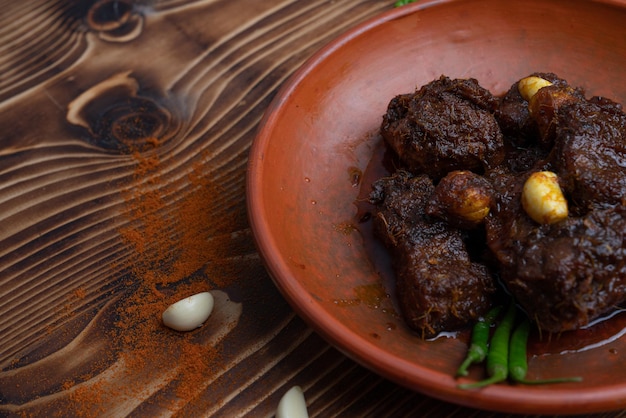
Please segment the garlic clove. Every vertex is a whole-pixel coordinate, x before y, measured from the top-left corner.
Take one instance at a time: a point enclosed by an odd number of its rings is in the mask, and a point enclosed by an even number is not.
[[[541,224],[552,224],[560,221],[568,217],[568,204],[559,185],[557,175],[551,171],[533,172],[526,181],[523,187],[522,194],[522,205],[527,214],[534,220]]]
[[[202,292],[178,301],[169,306],[162,314],[162,320],[164,325],[172,329],[179,331],[190,331],[203,325],[210,315],[214,306],[214,299],[210,292]]]
[[[530,101],[532,98],[541,88],[552,85],[551,81],[535,76],[530,76],[520,80],[518,83],[518,90],[523,98],[527,101]]]
[[[294,386],[284,394],[279,403],[276,413],[276,418],[307,418],[309,417],[305,398],[302,389],[298,386]]]

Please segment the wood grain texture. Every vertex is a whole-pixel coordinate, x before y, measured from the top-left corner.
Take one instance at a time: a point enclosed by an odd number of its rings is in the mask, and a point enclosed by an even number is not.
[[[457,416],[503,417],[507,415],[467,409],[410,392],[371,373],[332,348],[298,318],[276,290],[261,264],[247,223],[244,186],[247,154],[260,118],[279,87],[313,52],[347,29],[391,7],[394,1],[360,0],[277,0],[53,1],[33,0],[19,2],[3,1],[0,19],[0,370],[0,416],[272,416],[282,394],[296,383],[304,388],[311,417],[418,416],[426,417]],[[180,383],[176,372],[182,353],[174,350],[168,367],[156,367],[157,373],[128,374],[122,350],[129,349],[110,338],[141,274],[161,272],[178,274],[158,290],[164,293],[190,281],[204,282],[217,292],[216,320],[195,335],[195,343],[219,349],[219,356],[208,357],[210,372],[183,402],[173,396]],[[88,405],[75,402],[81,390],[95,393],[102,388],[108,394]],[[160,203],[139,216],[136,211],[152,196]],[[129,232],[143,234],[145,247],[140,250],[128,237]],[[178,244],[192,238],[207,245],[181,250]],[[162,222],[163,229],[148,233],[151,220]],[[177,269],[184,250],[188,265]],[[625,416],[618,412],[597,417]]]

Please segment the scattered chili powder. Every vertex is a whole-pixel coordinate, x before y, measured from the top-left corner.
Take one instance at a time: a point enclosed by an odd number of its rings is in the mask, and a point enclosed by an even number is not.
[[[175,411],[198,396],[211,375],[220,371],[220,347],[209,347],[194,340],[196,332],[180,333],[165,328],[161,322],[161,314],[171,303],[196,293],[211,290],[210,282],[228,284],[233,272],[225,261],[231,233],[236,222],[234,211],[218,207],[223,190],[205,176],[205,162],[196,163],[188,176],[187,189],[180,191],[164,180],[164,166],[158,153],[161,144],[158,139],[150,139],[145,142],[151,147],[133,152],[132,157],[135,163],[132,186],[127,190],[128,225],[119,231],[121,236],[134,256],[128,262],[129,279],[124,282],[129,289],[116,310],[117,318],[114,329],[105,331],[116,349],[115,353],[108,353],[110,363],[124,364],[124,376],[120,380],[118,375],[110,382],[98,375],[78,386],[78,382],[70,381],[63,383],[63,389],[70,390],[71,414],[80,417],[98,416],[110,405],[117,405],[130,398],[149,399],[145,402],[157,402],[159,407]],[[171,391],[159,390],[156,394],[142,393],[146,382],[163,381],[164,376]],[[79,289],[73,294],[80,298],[86,297],[84,290]],[[127,379],[129,383],[121,387],[115,381]]]
[[[73,293],[76,298],[80,299],[84,299],[86,296],[86,292],[83,288],[79,287],[80,288],[75,289]]]

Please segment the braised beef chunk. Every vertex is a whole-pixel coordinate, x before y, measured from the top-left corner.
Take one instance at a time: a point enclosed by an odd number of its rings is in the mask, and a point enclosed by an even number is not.
[[[581,90],[573,88],[569,86],[562,86],[552,85],[540,89],[532,98],[528,104],[530,112],[530,116],[537,126],[538,130],[537,140],[542,148],[549,149],[553,146],[558,126],[558,116],[561,109],[567,105],[581,102],[585,102],[584,94]]]
[[[497,210],[486,219],[488,244],[498,260],[501,268],[501,279],[504,285],[542,330],[556,332],[579,328],[623,302],[626,294],[626,208],[621,205],[594,210],[581,217],[572,216],[561,222],[550,225],[539,225],[526,216],[519,203],[524,177],[499,175],[494,183],[498,199]]]
[[[425,208],[434,191],[434,186],[429,177],[424,175],[414,176],[406,171],[399,171],[391,176],[380,179],[373,186],[371,201],[379,207],[374,220],[375,232],[391,252],[396,274],[397,293],[401,310],[407,324],[426,338],[434,336],[441,331],[457,329],[476,319],[490,307],[492,295],[495,289],[492,277],[485,266],[471,260],[466,247],[463,233],[444,222],[428,217],[425,213]]]
[[[557,135],[555,151],[555,166],[567,192],[577,204],[587,207],[598,205],[615,204],[622,202],[626,196],[626,116],[618,105],[605,99],[595,98],[591,101],[581,101],[561,108],[558,113]]]
[[[413,94],[405,94],[397,96],[390,102],[381,126],[381,134],[386,142],[397,155],[404,166],[413,173],[428,173],[434,180],[444,176],[450,171],[459,169],[482,172],[501,163],[504,157],[504,147],[502,134],[493,114],[497,108],[498,100],[487,90],[481,87],[475,79],[455,80],[444,76],[424,86]]]

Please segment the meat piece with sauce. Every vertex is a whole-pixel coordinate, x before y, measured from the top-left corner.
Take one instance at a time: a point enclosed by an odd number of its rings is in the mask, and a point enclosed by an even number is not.
[[[626,116],[619,105],[606,99],[592,98],[591,100],[578,102],[560,108],[557,114],[557,129],[554,159],[556,170],[562,180],[565,189],[579,205],[586,209],[598,205],[613,205],[622,202],[626,203]]]
[[[490,306],[495,288],[492,277],[485,266],[471,260],[464,239],[464,232],[450,226],[445,222],[426,215],[425,210],[435,188],[430,178],[424,175],[414,176],[408,172],[401,170],[389,177],[382,178],[374,183],[370,199],[377,207],[374,222],[375,233],[390,251],[396,275],[396,288],[401,310],[407,324],[426,338],[435,336],[438,332],[454,330],[464,326],[482,316]]]
[[[391,100],[381,126],[382,137],[398,157],[404,167],[415,174],[426,173],[436,180],[455,170],[468,170],[481,173],[487,168],[494,167],[501,163],[504,157],[503,136],[493,114],[497,108],[498,100],[487,90],[480,86],[475,79],[453,79],[444,76],[424,86],[414,93],[400,95]]]

